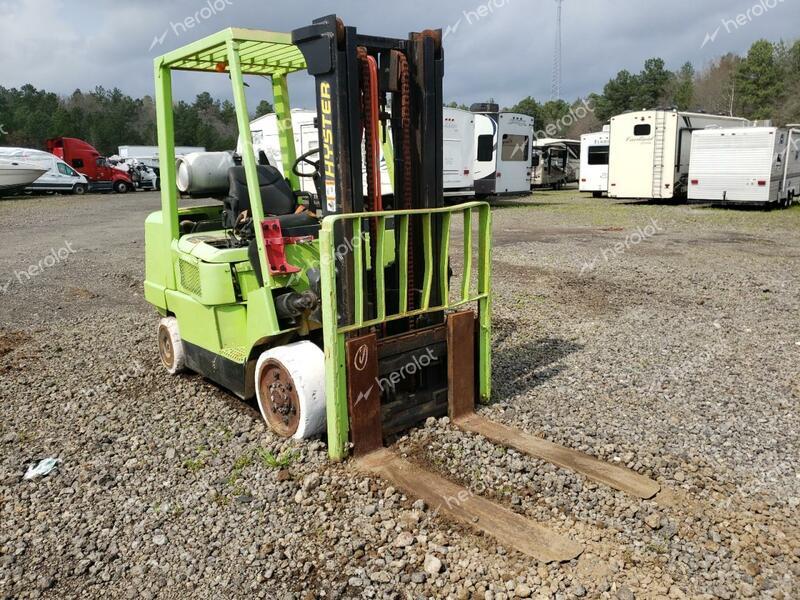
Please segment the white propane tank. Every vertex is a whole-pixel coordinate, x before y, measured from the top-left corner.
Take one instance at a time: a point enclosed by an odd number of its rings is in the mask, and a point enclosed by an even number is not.
[[[205,194],[216,194],[225,193],[229,190],[228,170],[235,165],[232,154],[227,152],[198,152],[188,154],[177,159],[177,187],[181,193],[194,195]]]

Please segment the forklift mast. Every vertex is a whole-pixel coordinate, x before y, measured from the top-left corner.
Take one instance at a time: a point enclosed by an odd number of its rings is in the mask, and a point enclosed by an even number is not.
[[[448,342],[449,232],[452,213],[463,213],[465,228],[471,223],[472,208],[481,212],[481,256],[488,256],[488,207],[462,205],[461,210],[443,207],[443,94],[444,57],[441,30],[411,33],[406,40],[361,35],[332,14],[292,33],[292,41],[305,56],[308,72],[316,79],[321,181],[317,184],[323,214],[335,248],[344,248],[344,253],[336,253],[335,268],[328,268],[326,289],[334,288],[335,299],[324,318],[329,373],[344,374],[327,391],[329,440],[333,457],[347,453],[337,448],[345,443],[348,429],[356,455],[368,453],[381,446],[383,437],[405,430],[430,416],[447,415],[451,378],[447,367],[454,364]],[[471,350],[465,357],[463,379],[472,394],[476,386],[474,312],[462,313],[469,324],[458,344]],[[488,333],[488,264],[479,265],[486,278],[477,297],[466,293],[462,299],[477,301],[479,296],[484,308],[484,328]],[[383,142],[387,169],[392,178],[392,198],[381,198],[380,151]],[[414,374],[388,385],[375,385],[413,363]],[[328,245],[324,225],[321,240],[323,280],[326,280],[325,250]],[[488,341],[485,334],[480,345],[486,356],[483,380],[488,380]],[[384,260],[386,252],[395,252],[395,260]],[[483,391],[488,394],[488,381],[484,381]]]

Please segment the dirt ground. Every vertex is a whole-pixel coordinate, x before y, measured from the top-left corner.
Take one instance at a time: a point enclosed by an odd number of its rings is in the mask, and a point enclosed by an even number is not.
[[[494,394],[484,415],[645,474],[660,482],[664,491],[652,501],[636,501],[574,474],[500,448],[441,421],[418,428],[396,442],[397,450],[502,504],[586,545],[584,556],[564,565],[544,565],[443,519],[386,484],[327,461],[324,441],[289,443],[266,431],[256,410],[194,374],[170,379],[157,363],[155,340],[156,312],[142,299],[144,218],[160,205],[156,193],[0,199],[0,598],[101,596],[117,597],[424,598],[678,598],[797,597],[800,593],[800,410],[800,206],[778,212],[599,200],[568,190],[494,202]],[[48,456],[62,460],[53,474],[35,481],[21,480],[28,465]]]

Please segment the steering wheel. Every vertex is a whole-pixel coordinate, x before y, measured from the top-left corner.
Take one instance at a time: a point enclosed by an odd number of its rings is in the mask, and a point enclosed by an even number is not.
[[[303,154],[297,158],[292,168],[292,172],[298,177],[311,178],[313,179],[319,176],[320,160],[314,161],[309,158],[312,156],[320,154],[320,148],[315,148]],[[300,170],[299,168],[301,164],[306,164],[311,166],[314,170],[311,172],[305,172]]]

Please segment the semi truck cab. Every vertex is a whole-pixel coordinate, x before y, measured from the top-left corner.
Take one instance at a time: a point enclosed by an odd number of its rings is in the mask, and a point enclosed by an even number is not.
[[[64,137],[47,140],[48,151],[65,161],[69,165],[87,177],[89,184],[89,190],[93,192],[102,191],[113,191],[119,193],[124,193],[135,190],[134,183],[128,174],[115,168],[90,144],[80,139]]]

